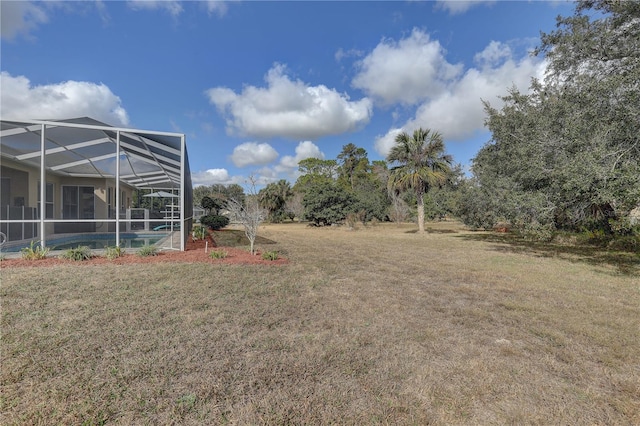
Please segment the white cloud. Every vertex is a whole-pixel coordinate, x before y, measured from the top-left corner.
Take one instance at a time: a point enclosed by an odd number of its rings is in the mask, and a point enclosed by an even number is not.
[[[32,86],[30,80],[23,76],[14,77],[4,71],[0,73],[0,85],[2,89],[0,96],[0,102],[3,118],[22,119],[61,119],[87,116],[109,124],[120,126],[127,126],[129,122],[126,110],[122,107],[120,98],[113,93],[106,85],[88,82],[70,81],[55,84]]]
[[[375,151],[382,156],[386,157],[395,143],[395,139],[397,135],[401,133],[404,130],[401,128],[393,128],[388,131],[385,135],[379,135],[375,138],[374,147]]]
[[[402,126],[400,130],[410,132],[419,127],[428,128],[442,133],[445,140],[462,140],[484,129],[485,112],[482,101],[488,101],[492,106],[500,108],[502,104],[500,97],[506,95],[509,88],[514,87],[526,93],[533,78],[543,79],[547,63],[527,55],[516,59],[511,49],[500,43],[492,42],[474,57],[479,67],[469,68],[462,77],[450,82],[446,91],[434,98],[426,101],[417,108],[415,115]],[[382,155],[386,156],[399,129],[393,128],[385,135],[380,136],[376,139],[375,150]]]
[[[226,119],[228,133],[264,138],[273,137],[284,137],[294,139],[315,139],[323,136],[343,133],[353,131],[368,123],[372,113],[371,101],[366,98],[356,101],[350,101],[348,95],[340,93],[323,85],[310,86],[299,80],[292,80],[286,75],[284,66],[277,64],[267,73],[265,78],[267,85],[266,89],[247,85],[239,95],[225,87],[216,87],[206,91],[209,100]]]
[[[235,183],[241,183],[243,178],[237,177],[231,177],[226,169],[222,168],[218,168],[216,169],[209,169],[205,171],[197,172],[191,174],[193,186],[207,185],[218,184],[223,184],[225,185]]]
[[[216,0],[206,0],[206,4],[209,15],[217,15],[220,17],[224,16],[228,10],[228,6],[226,1]]]
[[[409,37],[396,42],[392,40],[382,40],[371,53],[358,63],[360,70],[352,82],[353,86],[362,90],[369,96],[386,105],[397,103],[413,105],[425,99],[437,96],[445,91],[449,82],[460,75],[463,68],[461,64],[451,64],[445,60],[445,51],[437,40],[431,40],[428,34],[415,28]]]
[[[246,142],[235,147],[233,153],[230,158],[234,165],[238,167],[243,167],[251,165],[263,165],[271,163],[278,157],[278,153],[272,146],[267,143]]]
[[[363,51],[355,49],[351,49],[346,51],[344,49],[340,48],[339,48],[334,55],[335,60],[338,62],[342,61],[344,59],[352,57],[360,57],[364,55]]]
[[[491,4],[495,3],[495,0],[436,0],[436,8],[445,10],[449,12],[449,14],[453,15],[465,13],[466,11],[475,6],[482,4]]]
[[[472,135],[476,131],[484,128],[485,111],[481,100],[490,102],[494,106],[500,107],[502,103],[499,97],[506,95],[508,89],[514,86],[525,93],[530,85],[532,77],[542,78],[546,67],[545,63],[530,57],[526,57],[519,60],[511,58],[496,66],[486,65],[480,69],[474,68],[469,69],[462,78],[454,85],[450,91],[435,99],[420,106],[416,112],[415,118],[406,125],[411,128],[422,126],[432,127],[439,130],[446,139],[459,140]]]
[[[283,178],[286,178],[292,182],[296,180],[299,175],[298,168],[298,162],[307,158],[316,158],[325,159],[325,154],[312,141],[302,141],[295,147],[295,155],[291,155],[283,156],[275,166],[258,168],[249,174],[258,186],[263,186]],[[235,183],[242,185],[247,185],[250,179],[241,175],[231,176],[226,168],[216,168],[192,173],[192,181],[194,186],[218,184],[222,184],[226,185]]]
[[[512,51],[508,44],[503,43],[496,41],[491,41],[489,45],[481,52],[477,53],[474,57],[474,62],[483,68],[497,65],[505,60],[509,60],[513,55]]]
[[[182,5],[179,1],[159,0],[129,0],[128,3],[129,7],[134,10],[153,10],[158,9],[167,11],[171,16],[176,17],[180,15],[183,11]]]
[[[315,158],[324,159],[325,155],[321,151],[317,145],[310,141],[301,141],[295,149],[295,156],[283,156],[279,164],[276,168],[277,171],[287,172],[296,171],[298,168],[298,163],[302,160],[309,158]]]
[[[48,22],[48,17],[46,11],[41,5],[26,1],[0,1],[0,17],[1,37],[4,39],[12,39],[20,34],[28,36],[31,31],[41,24]]]

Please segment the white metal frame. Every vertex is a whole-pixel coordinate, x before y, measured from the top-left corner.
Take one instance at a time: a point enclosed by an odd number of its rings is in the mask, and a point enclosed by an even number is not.
[[[0,131],[0,139],[24,133],[40,132],[40,149],[13,156],[0,149],[2,156],[19,162],[40,157],[40,212],[40,219],[33,221],[2,220],[7,223],[24,222],[39,222],[41,245],[46,246],[46,223],[64,221],[46,218],[46,173],[51,172],[79,178],[86,177],[115,179],[115,219],[72,220],[75,222],[115,222],[116,243],[120,242],[120,188],[121,182],[138,189],[178,189],[180,197],[180,218],[171,222],[180,222],[180,251],[185,249],[187,222],[193,217],[185,217],[187,210],[185,205],[186,191],[191,192],[189,170],[187,160],[186,139],[185,134],[113,127],[90,119],[85,119],[92,124],[63,121],[31,120],[1,120],[15,127]],[[115,145],[114,153],[85,157],[79,160],[53,165],[47,168],[46,159],[48,155],[63,153],[67,151],[79,155],[76,150],[107,143]],[[61,127],[92,130],[104,132],[104,137],[66,144],[62,141],[47,138],[47,130]],[[115,174],[103,170],[95,162],[115,157]],[[140,161],[155,166],[157,170],[136,172],[133,161]],[[88,163],[93,169],[95,173],[74,173],[68,169]],[[162,137],[169,137],[179,142],[179,150],[168,144],[161,143]],[[127,161],[131,172],[121,176],[121,161]],[[47,142],[58,146],[47,149]]]

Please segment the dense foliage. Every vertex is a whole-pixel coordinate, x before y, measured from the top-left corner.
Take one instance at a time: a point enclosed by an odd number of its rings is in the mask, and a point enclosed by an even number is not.
[[[488,228],[503,220],[523,231],[547,238],[557,229],[578,230],[600,230],[606,233],[629,232],[630,227],[625,225],[630,211],[640,203],[640,2],[583,1],[578,3],[574,16],[558,19],[557,30],[542,37],[542,44],[537,53],[546,55],[549,65],[545,81],[533,81],[530,92],[525,94],[513,89],[504,99],[504,106],[499,110],[486,103],[487,125],[492,133],[492,140],[480,150],[473,162],[473,179],[462,197],[461,216],[468,225]]]
[[[213,230],[219,230],[225,227],[229,224],[230,220],[227,216],[213,214],[207,215],[200,218],[200,222],[204,225],[208,227]]]
[[[347,215],[355,210],[356,199],[348,192],[334,182],[327,181],[323,181],[315,184],[309,188],[304,197],[303,202],[306,218],[315,224],[324,226],[338,223],[343,221]]]
[[[230,184],[228,185],[218,184],[207,186],[198,186],[193,189],[193,199],[197,202],[203,202],[205,197],[212,199],[217,202],[217,205],[226,203],[227,200],[232,199],[243,201],[245,196],[243,187],[237,184]],[[207,209],[204,205],[200,204],[200,207]]]
[[[260,206],[268,211],[268,218],[271,222],[278,223],[292,218],[286,207],[286,201],[293,195],[291,185],[286,180],[282,179],[277,182],[271,183],[258,192],[258,195]]]
[[[204,196],[201,201],[200,205],[207,211],[207,214],[212,214],[219,215],[221,210],[224,208],[225,204],[222,198],[206,196]]]

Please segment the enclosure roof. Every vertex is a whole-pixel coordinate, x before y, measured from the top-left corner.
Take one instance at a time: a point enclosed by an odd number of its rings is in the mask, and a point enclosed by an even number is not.
[[[43,126],[45,137],[45,166],[47,173],[73,177],[106,178],[116,178],[117,141],[119,132],[120,148],[120,180],[134,188],[181,189],[181,172],[188,177],[190,172],[186,153],[185,138],[183,134],[151,131],[125,128],[117,128],[87,117],[51,121],[37,120],[2,120],[0,132],[0,150],[1,156],[39,168],[41,164],[41,142]]]

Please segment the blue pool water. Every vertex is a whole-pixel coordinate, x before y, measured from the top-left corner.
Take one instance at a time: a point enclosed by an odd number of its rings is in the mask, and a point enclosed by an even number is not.
[[[115,234],[111,233],[93,233],[91,234],[81,234],[63,237],[54,237],[46,241],[46,247],[52,250],[65,250],[82,246],[86,246],[92,249],[104,249],[108,247],[112,247],[116,245]],[[138,248],[147,245],[154,245],[167,236],[169,234],[150,234],[120,233],[121,248]],[[18,252],[24,247],[28,247],[29,245],[1,249],[4,252]]]

